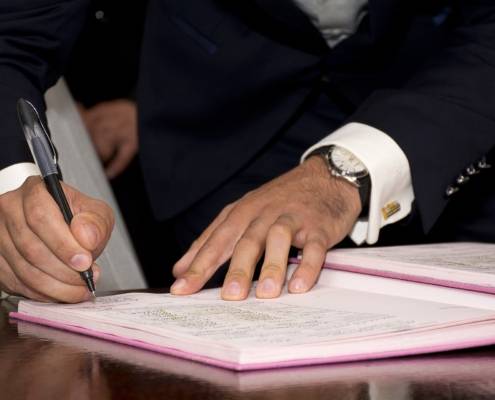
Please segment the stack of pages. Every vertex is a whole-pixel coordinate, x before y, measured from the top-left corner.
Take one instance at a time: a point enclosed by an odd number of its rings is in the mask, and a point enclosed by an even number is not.
[[[317,285],[310,292],[300,295],[284,293],[280,298],[269,300],[256,299],[252,293],[246,301],[227,302],[220,299],[220,289],[206,290],[192,296],[180,297],[164,294],[131,293],[99,298],[95,301],[75,305],[49,304],[21,300],[17,313],[12,313],[12,317],[235,370],[249,370],[389,357],[465,348],[495,343],[495,296],[488,294],[495,291],[495,245],[468,243],[453,244],[343,250],[331,251]]]

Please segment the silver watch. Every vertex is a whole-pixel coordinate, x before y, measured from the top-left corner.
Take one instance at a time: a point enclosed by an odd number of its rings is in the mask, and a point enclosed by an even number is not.
[[[365,165],[351,152],[342,147],[334,145],[324,147],[314,151],[311,155],[318,155],[322,156],[326,163],[331,174],[336,177],[344,179],[350,183],[358,189],[361,201],[362,208],[365,209],[369,202],[371,183],[369,173]]]

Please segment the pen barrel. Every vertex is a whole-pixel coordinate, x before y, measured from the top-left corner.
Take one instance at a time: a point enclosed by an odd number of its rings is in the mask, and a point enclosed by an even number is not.
[[[51,174],[44,177],[44,180],[48,191],[59,207],[67,224],[71,225],[70,224],[73,217],[70,207],[66,198],[59,180],[57,174]]]
[[[57,204],[66,222],[69,226],[73,217],[69,204],[64,193],[59,179],[57,174],[49,174],[43,178],[48,191]],[[94,294],[95,292],[95,287],[93,279],[93,273],[91,267],[88,270],[80,272],[80,276],[86,284],[90,292]]]

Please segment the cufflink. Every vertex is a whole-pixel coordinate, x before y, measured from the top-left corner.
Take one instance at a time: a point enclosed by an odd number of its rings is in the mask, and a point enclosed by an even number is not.
[[[391,202],[386,204],[381,210],[383,218],[386,220],[392,216],[393,215],[400,211],[401,207],[399,203],[397,201],[393,201]]]

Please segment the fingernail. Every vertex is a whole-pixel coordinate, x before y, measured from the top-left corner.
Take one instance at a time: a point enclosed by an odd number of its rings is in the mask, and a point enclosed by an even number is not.
[[[300,278],[296,278],[291,282],[290,287],[291,292],[298,293],[304,292],[307,291],[307,286],[305,282]]]
[[[98,231],[96,227],[94,225],[90,224],[85,224],[84,227],[88,242],[90,243],[87,243],[93,247],[93,248],[97,246],[98,242]]]
[[[176,280],[169,290],[172,292],[180,292],[186,285],[186,280],[182,278]]]
[[[235,281],[233,281],[228,284],[228,285],[224,290],[224,295],[231,297],[236,297],[240,295],[241,291],[241,287],[239,283]]]
[[[276,286],[275,281],[271,278],[267,278],[263,280],[260,285],[260,291],[264,294],[274,294],[274,293],[276,290]]]
[[[88,256],[84,254],[75,254],[70,260],[70,265],[75,268],[78,269],[86,269],[90,267],[92,262],[92,259]]]

